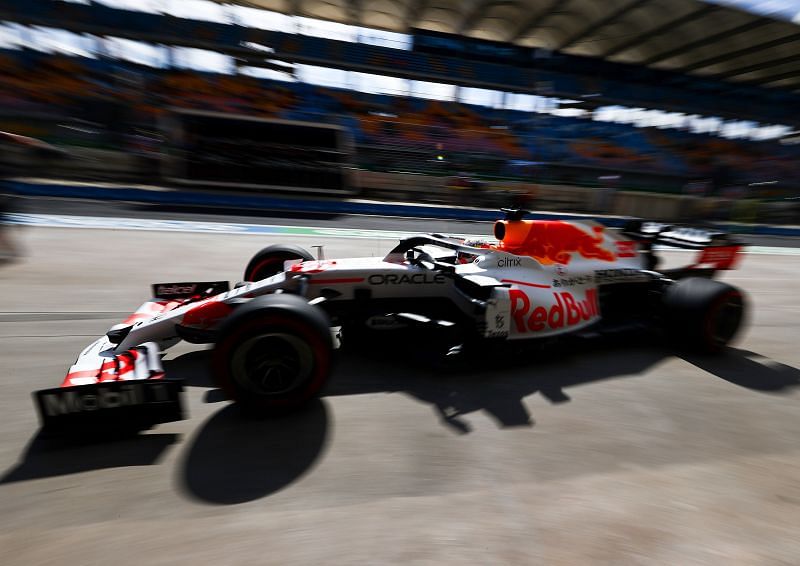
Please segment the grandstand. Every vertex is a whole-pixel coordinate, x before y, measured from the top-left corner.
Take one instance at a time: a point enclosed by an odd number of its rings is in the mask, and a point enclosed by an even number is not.
[[[385,5],[307,0],[285,5],[264,0],[246,3],[279,11],[273,12],[195,1],[193,10],[176,13],[176,2],[163,2],[163,11],[137,9],[137,3],[34,0],[3,7],[0,62],[0,129],[43,139],[52,143],[125,152],[157,152],[159,117],[170,107],[337,125],[350,130],[356,145],[355,164],[364,170],[592,186],[612,177],[619,188],[671,192],[699,186],[704,194],[720,194],[731,187],[767,186],[777,193],[798,192],[800,147],[790,144],[798,126],[800,28],[777,17],[751,14],[715,2],[645,0],[603,2],[471,2],[465,10],[460,3],[441,0],[403,0]]]

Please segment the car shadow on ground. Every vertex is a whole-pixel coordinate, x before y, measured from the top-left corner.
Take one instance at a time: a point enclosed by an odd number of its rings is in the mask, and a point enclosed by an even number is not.
[[[247,418],[235,405],[226,405],[207,420],[197,431],[185,449],[176,471],[176,481],[178,488],[192,499],[214,504],[236,504],[255,500],[276,492],[295,482],[309,471],[320,458],[327,444],[329,424],[329,412],[323,399],[316,399],[297,412],[276,418],[264,419]]]
[[[236,504],[260,498],[280,490],[292,483],[310,470],[319,459],[327,443],[329,424],[329,412],[323,399],[315,399],[301,410],[290,414],[266,419],[250,417],[233,404],[226,404],[203,423],[192,436],[183,452],[177,471],[176,483],[183,493],[194,499],[213,504]],[[205,403],[214,403],[227,401],[222,391],[214,388],[209,371],[209,350],[197,350],[164,362],[165,373],[172,378],[182,379],[187,387],[209,388],[202,397]]]
[[[471,427],[462,417],[470,413],[484,411],[502,428],[534,426],[534,420],[523,403],[526,397],[538,393],[554,404],[565,403],[571,400],[565,388],[606,379],[635,376],[665,357],[659,349],[639,348],[621,355],[616,352],[591,354],[587,357],[560,352],[556,362],[549,356],[526,353],[516,355],[508,352],[496,353],[485,358],[448,361],[433,366],[425,361],[418,363],[393,359],[391,364],[375,352],[367,352],[343,357],[335,376],[326,388],[323,395],[332,396],[387,392],[403,393],[434,408],[443,425],[455,432],[463,434],[471,432]]]
[[[400,392],[432,406],[445,426],[459,433],[470,433],[470,425],[459,417],[483,410],[502,427],[533,426],[534,421],[523,403],[526,397],[538,393],[553,404],[569,402],[568,388],[608,379],[637,377],[659,362],[677,354],[666,348],[650,344],[646,336],[635,344],[608,342],[574,349],[568,346],[517,353],[505,353],[464,360],[445,370],[403,359],[395,354],[389,363],[379,352],[365,352],[355,356],[344,356],[334,377],[324,391],[324,395],[331,396],[386,392]],[[800,385],[800,370],[748,351],[730,348],[720,355],[708,356],[677,353],[682,359],[719,378],[741,387],[759,392],[782,393]]]
[[[331,417],[326,398],[358,394],[396,392],[433,407],[443,426],[457,434],[469,434],[472,428],[463,416],[479,411],[487,412],[501,428],[535,425],[523,401],[537,392],[553,404],[569,402],[568,388],[607,379],[635,378],[674,353],[645,343],[620,347],[566,348],[513,353],[435,364],[394,349],[391,357],[378,351],[341,353],[333,377],[319,398],[297,413],[263,420],[246,417],[235,405],[225,403],[191,434],[175,468],[177,490],[193,500],[221,506],[256,500],[282,490],[309,472],[321,459],[330,439]],[[115,467],[156,464],[168,447],[180,440],[180,435],[152,433],[100,444],[53,444],[37,434],[25,449],[20,463],[0,477],[0,484]],[[682,356],[685,360],[731,384],[761,393],[782,394],[800,386],[800,370],[746,350],[730,349],[720,356]],[[208,388],[203,401],[212,404],[225,399],[213,386],[208,370],[208,351],[195,351],[164,362],[169,377],[184,379],[188,387]]]
[[[134,466],[142,466],[156,464],[168,448],[180,439],[180,435],[155,433],[113,438],[114,442],[98,442],[98,439],[86,440],[70,440],[46,438],[39,431],[31,440],[25,448],[19,463],[0,476],[0,484],[72,474],[93,470]]]
[[[529,427],[535,424],[524,403],[526,397],[538,393],[554,404],[569,402],[568,388],[607,379],[635,378],[674,353],[664,348],[650,345],[645,340],[638,344],[627,343],[620,346],[604,343],[589,349],[557,348],[521,353],[506,353],[500,358],[463,359],[444,365],[393,350],[390,358],[382,351],[341,352],[333,376],[321,396],[303,411],[275,419],[249,421],[232,405],[226,405],[202,425],[188,446],[176,473],[176,480],[181,490],[193,499],[212,504],[234,504],[253,500],[279,491],[306,474],[321,458],[329,439],[330,418],[325,399],[337,396],[393,392],[402,393],[434,408],[443,425],[457,434],[469,434],[472,428],[463,416],[483,410],[502,427]],[[783,392],[800,384],[800,371],[743,350],[731,349],[721,356],[682,356],[690,363],[730,383],[756,391]],[[184,378],[188,386],[208,387],[212,385],[208,370],[208,351],[185,354],[166,364],[169,374]],[[223,399],[218,390],[210,389],[205,396],[207,403]]]
[[[756,391],[768,393],[782,393],[800,385],[800,369],[781,363],[757,353],[741,349],[729,348],[724,354],[716,356],[682,355],[683,359],[701,369],[724,380],[741,387]]]

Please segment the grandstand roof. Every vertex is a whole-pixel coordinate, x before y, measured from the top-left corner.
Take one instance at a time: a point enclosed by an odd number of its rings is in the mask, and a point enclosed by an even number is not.
[[[800,25],[699,0],[276,0],[235,0],[235,3],[277,11],[282,13],[408,33],[412,27],[553,50],[748,84],[800,90]]]

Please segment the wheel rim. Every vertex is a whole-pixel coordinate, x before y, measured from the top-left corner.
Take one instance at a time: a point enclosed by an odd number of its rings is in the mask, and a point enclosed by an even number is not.
[[[710,325],[710,334],[715,344],[720,345],[724,345],[728,343],[736,333],[741,323],[743,312],[743,304],[741,296],[737,293],[730,293],[720,302],[718,306],[712,314]]]
[[[310,377],[313,369],[313,353],[311,347],[303,340],[295,335],[277,332],[260,334],[249,338],[236,348],[231,359],[231,368],[234,381],[245,390],[258,395],[281,395],[295,389]]]

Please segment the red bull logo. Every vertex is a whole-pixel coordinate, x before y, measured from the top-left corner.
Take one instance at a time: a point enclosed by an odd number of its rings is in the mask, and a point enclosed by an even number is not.
[[[593,226],[590,233],[580,227],[565,221],[500,221],[495,226],[495,234],[500,242],[499,249],[516,254],[531,256],[544,265],[559,264],[567,265],[575,253],[585,258],[611,262],[616,259],[615,253],[601,246],[604,239],[604,226]]]
[[[532,309],[530,297],[519,289],[512,289],[508,292],[511,303],[511,317],[517,332],[522,333],[557,329],[576,325],[583,322],[589,321],[600,316],[597,289],[587,289],[586,298],[578,301],[570,292],[565,291],[553,292],[555,302],[548,309],[544,306],[537,306]]]

